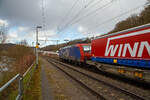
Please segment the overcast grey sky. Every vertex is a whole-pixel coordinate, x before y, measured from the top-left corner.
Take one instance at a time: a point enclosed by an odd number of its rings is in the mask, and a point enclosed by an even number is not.
[[[40,31],[40,36],[39,34],[40,39],[44,39],[46,38],[50,40],[61,40],[62,43],[64,39],[75,39],[79,38],[99,35],[107,32],[114,28],[114,27],[117,22],[126,18],[132,14],[137,14],[141,12],[144,6],[141,6],[146,3],[146,0],[114,0],[111,2],[112,0],[59,0],[44,0],[45,20],[46,27]],[[8,25],[9,30],[8,34],[9,38],[9,42],[16,42],[25,39],[31,44],[35,39],[35,29],[34,27],[38,25],[43,25],[42,20],[42,0],[0,0],[0,23],[4,23]],[[131,11],[125,15],[110,21],[113,18],[136,7],[138,7],[138,9]],[[63,29],[63,28],[69,21],[70,23],[73,18],[73,21],[70,27],[67,27],[62,31],[60,33],[58,29]],[[48,42],[45,44],[52,44],[55,42]],[[77,2],[75,6],[73,8],[74,3]],[[79,13],[78,15],[79,11],[81,11],[80,14]],[[42,32],[45,31],[45,34]]]

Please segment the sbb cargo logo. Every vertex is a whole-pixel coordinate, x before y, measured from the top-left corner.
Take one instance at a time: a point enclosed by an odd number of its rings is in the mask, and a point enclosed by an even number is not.
[[[108,38],[107,41],[105,52],[105,56],[110,57],[122,57],[120,58],[124,57],[141,58],[145,58],[150,59],[150,29],[146,29],[144,30],[133,32],[131,32],[127,34],[118,35],[113,37]]]

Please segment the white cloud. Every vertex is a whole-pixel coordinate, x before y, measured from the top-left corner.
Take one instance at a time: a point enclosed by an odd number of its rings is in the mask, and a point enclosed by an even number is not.
[[[15,43],[21,40],[18,35],[17,31],[12,30],[8,32],[7,39],[8,37],[7,42]]]
[[[7,20],[4,20],[0,19],[0,26],[3,25],[8,26],[8,24]]]
[[[10,40],[14,40],[18,39],[18,32],[15,30],[10,30],[8,33],[8,39]]]
[[[52,37],[56,35],[57,33],[55,31],[51,30],[47,30],[39,32],[39,37]]]
[[[84,36],[100,35],[109,31],[112,30],[117,22],[126,18],[132,14],[137,13],[138,13],[142,10],[138,9],[122,17],[119,17],[113,20],[109,20],[119,15],[120,14],[132,9],[146,2],[148,0],[114,0],[114,2],[109,5],[105,7],[102,7],[106,4],[112,0],[94,0],[90,6],[87,6],[88,3],[92,1],[92,0],[79,0],[74,8],[72,10],[71,8],[76,1],[77,0],[44,0],[45,4],[44,2],[45,8],[44,7],[45,14],[45,18],[44,17],[42,18],[41,0],[3,0],[3,1],[0,5],[0,13],[1,11],[0,18],[7,18],[5,19],[7,20],[2,20],[0,19],[0,23],[4,23],[4,24],[8,25],[8,21],[10,28],[17,26],[16,32],[10,34],[11,37],[15,37],[18,39],[22,39],[24,38],[31,41],[35,40],[35,27],[34,30],[30,30],[30,26],[31,27],[38,25],[43,25],[43,20],[41,19],[45,19],[46,31],[45,32],[41,32],[42,29],[39,30],[39,38],[45,39],[46,38],[55,40],[60,38],[63,40],[67,37],[69,37],[74,36],[78,38],[79,36],[75,36],[75,34],[78,33],[81,35],[81,39]],[[57,32],[58,27],[63,28],[69,21],[72,25],[69,27],[67,27],[65,31],[61,32],[61,34],[56,34]],[[77,15],[79,11],[80,13],[81,14]],[[78,22],[78,19],[82,19],[80,20]],[[70,14],[67,13],[70,11]],[[95,13],[90,13],[90,12],[94,12]],[[70,31],[72,32],[67,32]]]
[[[26,38],[23,34],[25,33],[23,32],[29,31],[27,29],[29,28],[24,27],[20,27],[22,26],[16,28],[12,28],[8,31],[8,35],[7,38],[8,36],[8,41],[14,42],[12,43],[19,42],[21,40],[25,39]]]
[[[18,38],[18,36],[17,32],[12,32],[10,33],[9,33],[8,37],[11,38]]]
[[[21,31],[19,32],[23,31],[22,32],[25,31],[29,28],[26,27],[18,27],[18,31]]]
[[[81,26],[78,27],[78,32],[80,33],[87,34],[87,29],[85,27]]]
[[[79,26],[78,29],[78,31],[82,33],[86,31],[85,30],[82,26]]]
[[[40,38],[38,39],[43,39],[41,40],[48,38],[52,38],[56,36],[57,34],[55,31],[51,30],[47,30],[45,31],[39,31],[38,37]],[[35,40],[36,32],[31,30],[32,31],[27,32],[29,33],[25,35],[26,38],[29,39],[27,38],[34,40]]]

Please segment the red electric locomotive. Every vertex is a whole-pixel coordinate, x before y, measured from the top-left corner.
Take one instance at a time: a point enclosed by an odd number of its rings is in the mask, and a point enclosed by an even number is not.
[[[62,48],[59,50],[59,55],[60,59],[68,61],[74,63],[78,63],[79,64],[84,63],[91,58],[91,45],[89,44],[75,44],[77,45],[73,45]]]

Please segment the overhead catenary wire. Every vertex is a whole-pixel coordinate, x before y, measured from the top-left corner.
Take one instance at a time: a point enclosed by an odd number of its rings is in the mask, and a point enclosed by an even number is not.
[[[118,1],[116,0],[111,0],[111,1],[104,5],[96,9],[95,10],[88,13],[77,20],[73,22],[69,25],[65,26],[64,28],[59,31],[60,32],[64,31],[65,29],[75,24],[76,23],[77,23],[82,20],[92,15],[102,9],[105,8],[111,4],[115,1]]]
[[[145,6],[145,2],[144,4],[138,6],[125,12],[118,15],[114,17],[103,22],[96,25],[97,26],[93,26],[93,27],[88,29],[88,30],[92,30],[96,28],[100,27],[100,26],[112,21],[115,20],[115,19],[130,13],[144,6]]]
[[[80,16],[80,14],[82,14],[85,8],[86,9],[89,5],[90,7],[90,3],[91,4],[96,0],[92,0],[88,2],[85,6],[81,8],[77,14],[69,21],[67,21],[69,22],[65,24],[64,27],[66,27],[67,26]]]
[[[131,9],[120,14],[112,18],[102,22],[103,23],[100,23],[95,26],[93,26],[93,27],[88,29],[87,31],[93,30],[94,29],[100,27],[100,26],[112,21],[115,20],[115,19],[130,13],[136,10],[137,10],[142,7],[146,5],[150,5],[150,3],[145,4],[145,3],[141,5],[139,5]]]
[[[44,0],[42,0],[41,4],[42,3],[41,7],[42,9],[42,27],[44,35],[45,38],[46,38],[46,32],[45,34],[46,30],[46,14],[45,16],[46,10],[46,1]],[[46,43],[46,39],[45,39],[45,43]]]
[[[67,19],[73,10],[75,6],[76,6],[79,1],[80,0],[76,0],[73,4],[71,8],[69,10],[64,16],[57,27],[59,29],[65,19]]]
[[[111,4],[115,1],[118,1],[116,0],[111,0],[110,2],[104,5],[99,8],[95,9],[95,10],[88,13],[77,20],[74,22],[70,24],[72,25],[88,17],[89,16],[90,16],[100,10],[106,7]]]
[[[71,22],[75,19],[79,17],[80,13],[81,15],[85,9],[89,7],[87,6],[91,6],[89,5],[91,4],[96,0],[92,0],[87,3],[89,4],[87,4],[79,10],[79,12],[74,16],[70,22]]]

